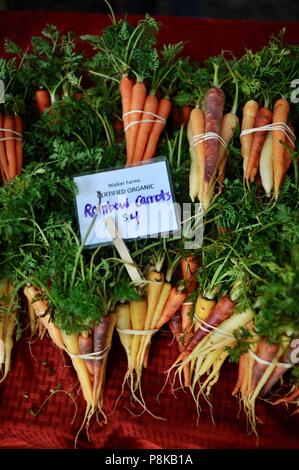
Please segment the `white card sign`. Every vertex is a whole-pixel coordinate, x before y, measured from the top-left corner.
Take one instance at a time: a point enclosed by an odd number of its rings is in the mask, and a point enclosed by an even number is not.
[[[109,170],[87,175],[75,176],[74,180],[78,190],[76,201],[81,240],[84,240],[85,247],[91,247],[103,244],[110,244],[113,240],[105,221],[112,217],[123,238],[127,240],[165,235],[175,233],[179,228],[167,160],[163,158],[156,158],[152,162],[125,168]]]

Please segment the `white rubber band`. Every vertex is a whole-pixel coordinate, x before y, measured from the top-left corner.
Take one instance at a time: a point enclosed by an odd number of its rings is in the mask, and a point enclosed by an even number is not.
[[[127,132],[128,129],[135,125],[142,123],[155,123],[157,122],[162,124],[165,125],[165,118],[163,121],[161,117],[161,119],[150,119],[138,120],[130,122],[124,129],[124,132]]]
[[[22,137],[22,134],[16,131],[10,129],[4,128],[0,128],[0,131],[13,133],[14,134],[20,137]]]
[[[123,329],[116,328],[119,333],[133,335],[139,335],[154,334],[159,331],[159,329],[141,330]]]
[[[288,139],[292,145],[294,145],[296,138],[295,134],[293,132],[287,124],[283,122],[276,122],[278,123],[267,124],[269,125],[262,126],[255,128],[244,129],[240,134],[240,137],[256,132],[263,131],[268,131],[279,130],[283,132]],[[292,136],[293,140],[291,138]]]
[[[258,362],[261,364],[266,365],[273,365],[273,362],[270,362],[261,358],[255,354],[252,350],[249,350],[250,355]],[[292,367],[293,365],[294,364],[278,362],[274,365],[284,368],[286,368],[287,369]]]
[[[124,117],[128,115],[136,113],[147,114],[159,119],[160,119],[166,122],[166,120],[162,117],[155,113],[149,111],[139,110],[131,110],[133,111],[129,111],[123,114],[122,117]]]
[[[22,138],[16,137],[11,136],[13,137],[6,137],[0,138],[0,141],[15,140],[22,142]]]
[[[190,146],[189,148],[190,152],[199,142],[201,142],[213,139],[217,140],[222,144],[225,149],[227,148],[227,142],[218,134],[214,132],[209,132],[201,134],[195,134],[193,137],[192,135]]]
[[[47,315],[46,310],[42,312],[43,311],[34,310],[36,316],[38,317],[42,317]]]
[[[147,114],[156,118],[157,119],[152,119],[136,120],[131,122],[124,128],[124,132],[127,132],[128,129],[133,126],[142,123],[153,123],[158,122],[164,125],[166,124],[166,119],[154,113],[149,111],[137,110],[132,110],[127,112],[122,115],[123,118],[128,115],[135,113]]]
[[[221,336],[229,338],[233,338],[235,337],[231,334],[224,331],[217,327],[213,326],[210,324],[201,319],[200,319],[196,316],[195,315],[196,320],[204,324],[207,328],[201,325],[198,327],[202,330],[209,333],[213,332],[213,330]]]
[[[108,346],[100,351],[84,354],[77,354],[79,355],[73,354],[67,351],[68,355],[72,358],[77,358],[87,360],[100,360],[104,358],[108,353],[111,347],[111,345]]]
[[[0,341],[0,364],[4,364],[5,362],[5,344],[3,340],[1,338]]]

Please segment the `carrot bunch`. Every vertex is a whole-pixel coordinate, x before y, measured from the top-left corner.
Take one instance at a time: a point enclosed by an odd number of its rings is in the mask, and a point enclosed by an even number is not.
[[[274,386],[282,377],[287,370],[293,366],[290,360],[290,342],[287,337],[282,344],[274,343],[270,343],[267,337],[259,337],[256,334],[256,341],[252,342],[248,351],[241,356],[239,362],[238,376],[236,384],[232,393],[235,397],[239,395],[240,399],[243,404],[251,429],[256,433],[256,423],[258,419],[255,412],[257,397],[263,398],[267,396]],[[280,399],[278,403],[284,400]]]
[[[23,149],[22,142],[23,124],[22,119],[19,115],[5,114],[0,114],[0,169],[3,182],[6,183],[11,179],[21,174],[23,163]]]
[[[13,347],[13,337],[16,324],[17,312],[17,307],[10,308],[10,304],[13,299],[14,289],[12,284],[6,279],[0,280],[0,375],[0,383],[4,381],[8,374],[11,366],[11,355]]]
[[[83,395],[86,402],[86,411],[82,425],[77,434],[76,441],[85,423],[87,431],[89,422],[94,413],[102,415],[103,421],[108,422],[103,408],[103,395],[105,383],[105,378],[108,354],[110,349],[114,328],[116,321],[116,315],[113,313],[104,316],[101,320],[91,331],[83,332],[79,334],[68,334],[61,329],[54,325],[49,310],[49,305],[42,290],[32,285],[24,287],[24,294],[36,315],[48,333],[55,345],[66,352],[71,359],[74,368],[78,377]]]
[[[243,169],[244,179],[248,185],[256,179],[260,175],[261,182],[267,196],[270,197],[272,189],[276,200],[279,195],[279,191],[292,160],[291,153],[295,146],[295,136],[292,127],[288,126],[288,121],[290,106],[288,101],[283,98],[276,100],[272,112],[267,105],[261,108],[256,100],[250,100],[246,102],[243,108],[242,124],[241,129],[241,152],[243,159]],[[252,132],[250,130],[259,128],[263,129]],[[270,126],[270,127],[264,129],[263,126]]]
[[[146,407],[142,394],[141,384],[143,369],[148,367],[150,346],[153,335],[175,316],[180,310],[191,291],[188,287],[194,286],[193,269],[192,274],[188,271],[190,263],[185,262],[184,266],[185,268],[186,279],[177,285],[173,285],[171,281],[172,273],[171,267],[165,276],[158,266],[151,266],[146,277],[147,285],[146,294],[141,299],[119,304],[116,310],[116,322],[120,340],[126,352],[128,368],[124,381],[128,380],[133,398],[145,409],[149,411]],[[192,282],[190,282],[192,276]]]
[[[143,161],[149,160],[155,155],[160,136],[164,128],[172,106],[171,100],[166,97],[159,99],[155,94],[147,93],[146,84],[142,81],[134,81],[125,73],[120,80],[120,91],[122,107],[123,122],[126,141],[127,165],[131,165]]]
[[[221,193],[225,173],[225,169],[227,161],[227,152],[226,148],[232,138],[235,129],[238,125],[239,121],[236,114],[237,100],[238,96],[236,91],[236,96],[231,112],[223,114],[224,109],[225,97],[223,90],[218,86],[214,86],[207,90],[204,99],[203,107],[196,106],[191,112],[187,128],[187,135],[189,143],[190,155],[191,163],[189,177],[189,194],[192,201],[196,198],[201,202],[204,210],[207,211],[213,196],[216,183],[217,181]]]
[[[253,318],[253,310],[247,309],[240,313],[235,312],[236,302],[239,291],[239,286],[237,282],[232,286],[229,294],[224,295],[217,300],[213,298],[206,298],[199,292],[195,304],[193,318],[189,316],[188,321],[187,334],[185,334],[185,338],[181,343],[179,356],[173,364],[168,370],[165,386],[169,379],[171,373],[175,370],[173,381],[173,385],[178,377],[181,385],[189,388],[199,411],[199,398],[203,394],[207,397],[210,395],[212,387],[218,381],[221,367],[228,356],[228,348],[233,347],[236,343],[236,339],[233,334],[238,328],[247,326]],[[184,305],[189,315],[192,311],[192,305]],[[184,376],[184,382],[182,378],[182,373]]]

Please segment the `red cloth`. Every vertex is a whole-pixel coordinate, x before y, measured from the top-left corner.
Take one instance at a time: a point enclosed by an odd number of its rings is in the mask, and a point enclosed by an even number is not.
[[[254,435],[248,435],[246,429],[246,419],[242,410],[238,418],[239,405],[237,399],[230,395],[238,373],[236,366],[229,363],[224,365],[219,382],[212,391],[211,400],[213,411],[202,398],[201,402],[202,410],[197,424],[197,415],[194,401],[188,392],[179,391],[174,398],[168,385],[158,403],[155,399],[165,380],[164,372],[172,363],[177,355],[175,344],[171,345],[171,335],[158,333],[153,340],[149,365],[143,376],[143,388],[145,401],[152,412],[167,419],[159,420],[146,413],[138,417],[132,416],[126,407],[131,408],[129,391],[127,387],[114,414],[108,417],[108,425],[99,426],[93,417],[89,431],[91,442],[87,440],[85,433],[81,433],[78,443],[79,448],[125,449],[130,448],[257,448],[298,448],[299,415],[289,417],[290,412],[281,406],[275,407],[260,401],[257,405],[257,414],[264,423],[258,426],[259,442]],[[31,417],[30,408],[37,409],[49,395],[50,390],[61,384],[63,390],[79,391],[75,373],[70,364],[70,360],[47,339],[29,345],[22,339],[14,345],[12,357],[12,369],[6,381],[0,385],[0,448],[72,448],[75,436],[84,416],[85,404],[80,392],[77,399],[78,411],[74,424],[72,421],[75,409],[73,402],[66,394],[59,392],[50,399],[37,417]],[[246,47],[255,49],[262,46],[268,39],[271,33],[277,33],[283,25],[287,25],[286,40],[291,43],[298,42],[299,23],[294,22],[280,23],[164,17],[157,18],[163,23],[160,35],[160,42],[175,42],[181,40],[186,42],[185,53],[195,59],[201,60],[218,53],[223,49],[229,49],[239,55]],[[28,45],[32,35],[37,35],[46,23],[53,23],[65,31],[74,29],[78,34],[99,32],[110,23],[106,15],[78,13],[0,12],[0,48],[6,36],[23,46]],[[125,355],[115,334],[109,358],[105,396],[105,407],[108,414],[112,411],[116,400],[121,392],[122,381],[126,370]],[[212,412],[215,422],[214,427],[211,417]],[[134,22],[138,17],[130,17]],[[138,407],[134,413],[140,412]]]

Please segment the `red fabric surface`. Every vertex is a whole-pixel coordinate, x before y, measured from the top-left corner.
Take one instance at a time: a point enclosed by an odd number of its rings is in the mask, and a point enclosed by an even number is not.
[[[78,442],[78,448],[102,448],[111,449],[140,448],[260,448],[298,448],[299,416],[293,416],[283,407],[274,407],[259,400],[256,413],[264,423],[258,426],[259,440],[253,435],[248,435],[246,428],[246,419],[242,410],[238,418],[239,407],[237,399],[230,395],[237,376],[236,366],[226,363],[223,368],[220,380],[213,390],[211,400],[213,406],[214,426],[211,417],[211,409],[205,401],[201,399],[202,409],[198,424],[195,403],[188,392],[179,391],[174,398],[168,385],[158,403],[155,399],[165,380],[164,371],[171,365],[177,354],[175,345],[170,346],[171,335],[158,333],[153,339],[150,364],[143,377],[143,389],[146,402],[152,412],[167,419],[159,420],[146,413],[138,417],[132,416],[126,407],[132,408],[127,387],[114,414],[108,417],[108,425],[100,426],[93,417],[89,431],[91,443],[83,431]],[[47,339],[29,345],[22,339],[14,345],[12,359],[12,369],[6,381],[0,385],[0,448],[73,448],[75,435],[84,416],[85,404],[80,392],[77,398],[78,412],[72,424],[75,406],[66,394],[59,392],[48,401],[39,416],[33,418],[29,411],[32,406],[36,410],[48,396],[51,389],[61,384],[63,390],[79,391],[75,373],[70,366],[70,360]],[[236,21],[166,17],[157,18],[163,23],[160,35],[160,42],[173,42],[182,40],[186,42],[185,53],[200,61],[227,48],[239,55],[246,47],[257,48],[263,45],[272,33],[277,33],[283,25],[287,25],[287,42],[298,43],[299,22],[280,23],[245,21]],[[37,35],[46,23],[53,23],[65,30],[75,30],[78,34],[98,32],[110,23],[107,15],[74,13],[0,12],[0,47],[7,36],[23,46],[27,45],[32,35]],[[110,413],[121,390],[122,381],[126,370],[125,355],[115,334],[109,358],[105,396],[105,409]],[[128,17],[136,22],[138,17]]]

